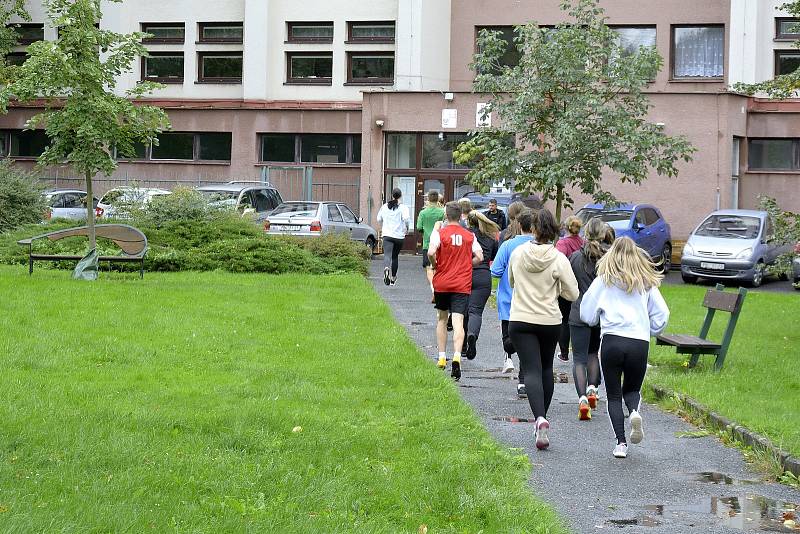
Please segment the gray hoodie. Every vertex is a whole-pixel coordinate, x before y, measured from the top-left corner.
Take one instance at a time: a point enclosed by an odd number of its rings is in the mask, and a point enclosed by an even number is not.
[[[579,295],[577,282],[568,259],[551,244],[540,245],[532,243],[518,246],[512,254],[509,263],[509,281],[513,291],[511,305],[510,320],[542,325],[561,325],[562,319],[557,300],[558,296],[573,302]]]

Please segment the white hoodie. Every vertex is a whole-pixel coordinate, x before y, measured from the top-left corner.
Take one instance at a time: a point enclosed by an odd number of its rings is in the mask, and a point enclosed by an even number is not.
[[[618,287],[606,285],[601,277],[597,277],[583,296],[580,307],[581,320],[591,326],[601,323],[601,335],[609,334],[650,342],[650,336],[659,334],[666,328],[669,317],[669,310],[658,288],[654,287],[643,293],[635,292],[629,293]]]

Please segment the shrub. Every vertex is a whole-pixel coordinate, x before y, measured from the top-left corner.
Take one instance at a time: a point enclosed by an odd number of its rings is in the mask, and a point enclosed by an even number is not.
[[[0,232],[5,232],[27,224],[40,222],[49,208],[42,195],[43,188],[35,175],[15,168],[9,160],[0,162]]]
[[[152,226],[157,227],[169,222],[182,221],[205,221],[213,217],[214,211],[200,192],[186,187],[178,187],[169,195],[157,196],[152,199],[145,210],[134,213],[134,217],[137,223],[143,226]]]

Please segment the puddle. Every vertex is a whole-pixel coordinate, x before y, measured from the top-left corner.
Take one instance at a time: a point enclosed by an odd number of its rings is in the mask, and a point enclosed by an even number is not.
[[[535,419],[521,418],[510,416],[496,416],[492,418],[493,420],[512,423],[534,423]]]
[[[659,526],[661,523],[652,517],[648,516],[641,516],[643,517],[628,519],[612,519],[607,521],[608,525],[622,528],[631,526],[654,527]]]
[[[736,479],[723,473],[709,471],[711,472],[701,472],[692,475],[693,480],[717,485],[746,485],[758,483],[754,481]]]
[[[508,375],[481,376],[472,375],[467,373],[464,378],[473,379],[492,379],[507,380],[511,381],[513,377]]]
[[[744,498],[734,497],[712,497],[707,501],[700,504],[652,505],[644,507],[650,514],[635,520],[640,521],[646,518],[656,521],[661,521],[655,518],[676,519],[683,517],[687,514],[698,515],[708,514],[716,518],[721,525],[737,530],[753,532],[798,532],[798,530],[784,526],[784,520],[793,518],[800,513],[800,505],[767,498],[759,495],[748,495]],[[621,527],[627,525],[617,524]],[[644,525],[640,522],[635,524]]]

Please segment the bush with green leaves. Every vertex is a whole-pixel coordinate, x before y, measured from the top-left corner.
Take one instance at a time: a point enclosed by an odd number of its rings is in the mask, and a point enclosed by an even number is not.
[[[773,223],[774,231],[773,239],[776,243],[789,246],[790,250],[779,256],[774,265],[770,266],[770,272],[774,274],[790,276],[792,272],[792,262],[795,257],[799,255],[797,245],[800,244],[800,214],[788,211],[782,211],[775,199],[767,196],[759,196],[760,208],[767,211]]]
[[[0,232],[5,232],[26,224],[38,223],[42,220],[48,209],[46,202],[42,194],[43,187],[35,175],[15,168],[10,161],[5,160],[0,163]]]

